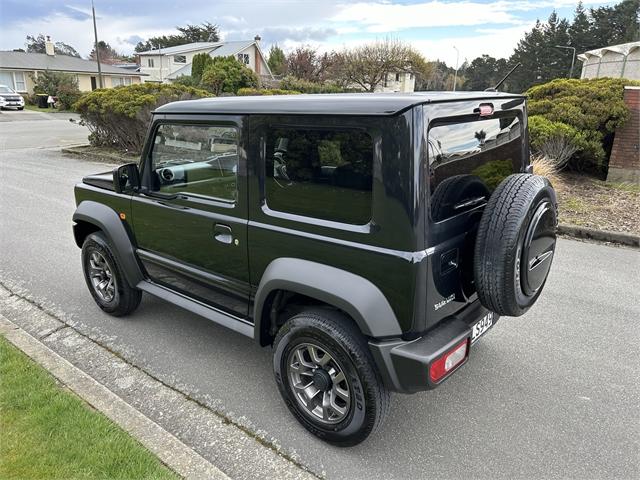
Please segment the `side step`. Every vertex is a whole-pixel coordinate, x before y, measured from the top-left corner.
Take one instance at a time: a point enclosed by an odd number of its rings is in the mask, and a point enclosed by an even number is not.
[[[242,319],[229,315],[167,288],[145,280],[138,283],[135,287],[145,292],[169,302],[214,322],[248,337],[254,338],[254,325]]]

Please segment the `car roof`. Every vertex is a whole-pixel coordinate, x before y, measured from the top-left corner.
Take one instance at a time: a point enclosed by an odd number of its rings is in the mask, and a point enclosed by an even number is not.
[[[485,100],[493,98],[522,98],[522,95],[494,92],[417,92],[413,93],[366,93],[254,96],[216,97],[174,102],[159,107],[154,113],[161,114],[294,114],[365,115],[386,116],[398,114],[414,106],[427,103],[475,100]]]

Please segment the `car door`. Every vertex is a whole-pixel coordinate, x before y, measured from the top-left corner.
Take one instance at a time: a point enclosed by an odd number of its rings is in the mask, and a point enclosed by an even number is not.
[[[132,200],[133,227],[140,259],[152,281],[241,318],[247,318],[250,291],[247,246],[246,162],[241,117],[208,117],[191,120],[182,118],[178,120],[162,119],[154,124],[142,168],[142,189]]]

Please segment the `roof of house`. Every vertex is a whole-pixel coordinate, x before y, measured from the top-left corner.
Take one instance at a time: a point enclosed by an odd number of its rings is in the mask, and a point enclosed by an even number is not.
[[[9,51],[0,51],[0,68],[7,69],[30,70],[47,70],[80,73],[98,73],[97,68],[97,63],[92,60],[86,60],[81,58],[64,55],[57,55],[53,56],[40,53],[33,53]],[[103,74],[112,75],[112,74],[137,76],[146,75],[141,73],[101,63],[101,69]]]
[[[217,97],[169,103],[158,108],[156,113],[221,114],[311,114],[350,115],[394,115],[414,106],[434,102],[484,100],[491,98],[510,98],[523,99],[523,95],[519,95],[497,92],[419,92],[403,94],[395,93],[372,93],[260,96]]]
[[[243,40],[241,41],[213,42],[197,42],[170,47],[150,50],[137,53],[139,55],[171,55],[181,53],[185,53],[198,50],[209,50],[209,54],[215,50],[219,50],[222,52],[217,56],[225,56],[232,55],[256,42],[253,40]]]
[[[256,40],[247,40],[243,41],[238,41],[220,42],[214,45],[211,49],[206,52],[212,57],[222,57],[231,56],[237,54],[256,43]],[[166,76],[167,79],[174,80],[181,76],[191,76],[191,63],[189,63],[177,70]],[[198,45],[198,43],[193,43],[183,46],[185,47],[189,45]],[[163,54],[166,52],[163,49]]]
[[[640,41],[635,41],[637,42],[632,42],[611,46],[596,49],[585,52],[578,55],[578,59],[582,61],[586,61],[590,57],[602,57],[605,53],[610,52],[617,53],[623,56],[627,55],[632,51],[640,48]]]

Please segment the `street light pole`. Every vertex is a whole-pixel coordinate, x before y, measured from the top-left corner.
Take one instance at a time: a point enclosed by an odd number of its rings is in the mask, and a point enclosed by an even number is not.
[[[572,50],[572,58],[569,78],[573,78],[573,73],[576,55],[576,47],[555,45],[554,47],[557,48],[563,49]]]
[[[457,78],[459,63],[459,51],[457,47],[455,46],[452,47],[457,51],[456,61],[456,65],[454,77],[453,91],[455,92],[456,90],[457,82]]]
[[[96,58],[98,71],[99,88],[103,88],[103,79],[101,69],[99,50],[97,31],[95,11],[93,0],[92,1],[92,5],[93,25],[94,29],[95,49]]]

